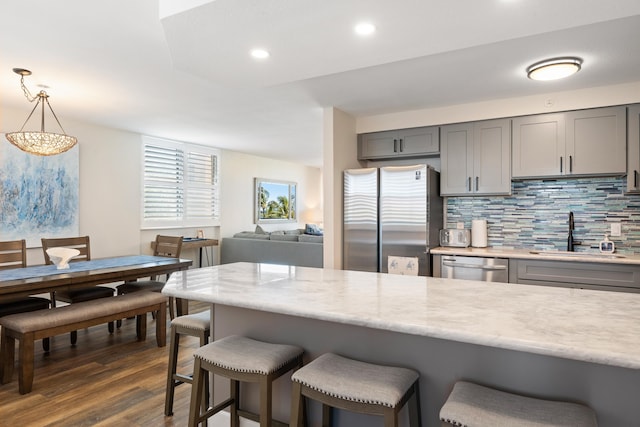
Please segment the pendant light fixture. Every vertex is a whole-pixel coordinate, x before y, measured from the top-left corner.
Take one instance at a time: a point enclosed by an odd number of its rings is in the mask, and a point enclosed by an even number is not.
[[[21,76],[20,83],[25,96],[29,102],[37,101],[33,109],[25,121],[20,131],[5,134],[6,139],[21,150],[34,155],[47,156],[59,154],[67,151],[77,144],[77,138],[66,134],[59,121],[48,100],[49,96],[43,89],[33,97],[24,84],[24,77],[32,74],[30,70],[15,67],[12,71]],[[45,131],[45,104],[48,106],[63,134],[53,133]],[[39,105],[41,105],[41,124],[40,131],[23,131],[25,126]]]
[[[582,59],[575,57],[562,57],[545,60],[535,63],[527,68],[527,76],[531,79],[545,81],[554,80],[564,78],[576,73],[581,69]]]

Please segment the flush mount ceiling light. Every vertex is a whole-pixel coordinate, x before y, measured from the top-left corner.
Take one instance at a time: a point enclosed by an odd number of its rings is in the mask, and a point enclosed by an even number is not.
[[[33,74],[28,70],[14,67],[13,71],[21,76],[20,83],[25,96],[30,103],[37,100],[36,104],[24,123],[20,131],[5,134],[7,140],[20,149],[28,153],[43,156],[47,156],[59,154],[67,151],[77,144],[77,138],[66,134],[59,121],[48,100],[48,95],[43,89],[33,97],[24,84],[24,77]],[[64,134],[53,133],[45,131],[45,102],[63,133]],[[41,124],[40,131],[23,131],[25,126],[39,105],[41,105]]]
[[[251,56],[256,59],[264,59],[269,58],[270,54],[267,50],[256,48],[258,49],[252,49],[250,52]]]
[[[355,26],[354,30],[356,34],[364,36],[373,34],[375,31],[375,27],[372,23],[362,22],[364,23],[360,23]]]
[[[576,73],[581,69],[582,59],[575,57],[562,57],[541,61],[532,65],[527,68],[527,75],[529,79],[544,81],[554,80],[564,78]]]

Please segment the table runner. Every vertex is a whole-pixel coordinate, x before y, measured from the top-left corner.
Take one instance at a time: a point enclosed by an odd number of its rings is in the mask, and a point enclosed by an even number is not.
[[[136,265],[152,262],[175,260],[171,258],[143,255],[136,255],[134,256],[128,256],[98,259],[87,261],[69,262],[69,269],[64,269],[58,270],[55,265],[44,265],[4,270],[0,270],[0,282],[5,281],[17,280],[78,272]]]

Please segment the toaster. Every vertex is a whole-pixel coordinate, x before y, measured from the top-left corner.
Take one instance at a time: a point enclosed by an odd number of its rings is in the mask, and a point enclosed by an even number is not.
[[[440,246],[445,247],[468,247],[471,241],[469,229],[442,229],[439,236]]]

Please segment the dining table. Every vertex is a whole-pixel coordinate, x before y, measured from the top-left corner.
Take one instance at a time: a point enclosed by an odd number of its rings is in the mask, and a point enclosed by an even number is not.
[[[14,298],[37,294],[104,284],[131,281],[149,276],[166,275],[179,271],[188,269],[194,263],[189,259],[183,259],[144,255],[129,255],[94,259],[87,261],[70,262],[67,269],[59,269],[54,265],[39,265],[13,269],[0,270],[0,302],[8,301]]]

